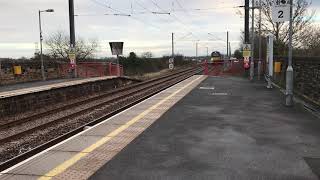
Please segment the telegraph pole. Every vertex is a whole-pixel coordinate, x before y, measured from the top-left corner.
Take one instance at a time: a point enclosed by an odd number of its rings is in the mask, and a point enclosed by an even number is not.
[[[254,9],[255,3],[254,5],[254,0],[252,0],[252,34],[251,41],[252,39],[251,46],[251,57],[250,72],[250,80],[253,81],[254,77],[254,48],[255,50],[254,46],[255,42],[254,43],[255,39],[254,24]]]
[[[290,0],[290,15],[289,32],[289,44],[288,61],[288,67],[286,73],[286,106],[292,106],[293,104],[293,71],[292,54],[292,36],[293,28],[292,30],[293,22],[293,0]]]
[[[232,56],[231,43],[230,41],[229,43],[229,57],[231,57]]]
[[[45,81],[46,79],[44,67],[43,52],[43,44],[42,46],[43,38],[42,32],[41,17],[41,12],[43,12],[39,10],[39,22],[40,38],[40,54],[41,66],[41,70],[42,80]]]
[[[74,53],[75,53],[75,31],[74,14],[74,0],[69,0],[69,16],[70,32],[70,51]],[[77,73],[76,62],[75,60],[74,69],[75,67],[73,74],[74,77],[77,77]]]
[[[229,31],[227,31],[227,52],[226,55],[227,53],[227,58],[229,58]]]
[[[175,55],[174,54],[174,33],[172,33],[172,57],[173,59]]]

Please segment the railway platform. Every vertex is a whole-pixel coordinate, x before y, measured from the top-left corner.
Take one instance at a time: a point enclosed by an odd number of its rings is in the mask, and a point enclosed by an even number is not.
[[[56,89],[64,87],[72,86],[86,83],[104,80],[113,79],[117,77],[115,76],[105,76],[103,77],[90,78],[82,79],[84,78],[70,79],[65,79],[53,80],[34,82],[23,83],[12,85],[0,86],[0,98],[5,98],[9,97],[16,96],[33,93],[49,90]]]
[[[101,77],[89,78],[84,79],[68,80],[56,80],[45,82],[37,82],[21,84],[11,85],[4,87],[0,87],[0,119],[7,118],[5,117],[11,118],[21,114],[23,116],[28,114],[28,112],[37,111],[44,108],[50,109],[62,103],[73,101],[85,96],[92,95],[113,89],[116,87],[120,87],[141,81],[127,77],[106,76]]]
[[[317,180],[320,172],[320,123],[319,119],[298,105],[288,108],[283,105],[283,97],[277,89],[270,90],[266,89],[264,84],[256,82],[252,84],[245,79],[234,77],[218,77],[194,76],[172,87],[93,127],[88,127],[84,132],[61,143],[11,168],[1,172],[0,179],[63,179],[120,180],[128,179],[132,180],[157,179],[192,179],[247,180],[251,179],[272,180]]]

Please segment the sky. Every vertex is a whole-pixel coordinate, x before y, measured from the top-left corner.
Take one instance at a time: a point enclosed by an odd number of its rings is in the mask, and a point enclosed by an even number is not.
[[[112,57],[108,41],[124,41],[124,56],[133,51],[139,55],[144,52],[150,52],[157,57],[171,54],[171,33],[175,33],[175,52],[187,56],[195,56],[196,52],[196,42],[198,42],[198,55],[207,55],[207,47],[209,52],[217,50],[225,54],[226,50],[226,32],[229,31],[232,51],[236,49],[240,46],[240,35],[243,30],[244,18],[236,12],[243,10],[235,7],[243,4],[243,0],[127,0],[75,0],[75,14],[80,16],[75,17],[76,36],[86,39],[95,39],[99,41],[99,47],[95,55],[97,57]],[[32,57],[39,41],[39,33],[38,10],[54,9],[55,13],[42,13],[42,22],[44,39],[58,31],[62,31],[69,35],[68,0],[12,0],[8,1],[0,0],[0,57],[10,57],[14,58],[23,57]],[[313,0],[312,9],[320,9],[320,0]],[[103,15],[104,14],[131,14],[131,17],[125,16]],[[151,12],[170,12],[172,15],[164,14],[154,14]],[[315,17],[315,23],[320,22],[320,18]],[[46,45],[43,50],[46,52]]]

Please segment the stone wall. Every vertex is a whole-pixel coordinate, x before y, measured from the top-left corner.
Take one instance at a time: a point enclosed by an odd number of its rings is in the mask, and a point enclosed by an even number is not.
[[[0,74],[0,88],[2,84],[3,85],[22,83],[27,82],[38,81],[42,80],[41,69],[40,62],[34,60],[14,61],[15,60],[10,61],[8,60],[1,63]],[[83,78],[95,77],[108,76],[112,76],[117,74],[117,65],[106,62],[80,62],[77,66],[78,77]],[[51,62],[45,64],[45,73],[46,79],[60,79],[69,78],[72,76],[69,71],[71,66],[67,63],[61,62]],[[14,66],[21,66],[22,74],[18,75],[14,74]],[[123,76],[123,69],[120,65],[120,72]]]
[[[307,60],[299,59],[295,60],[295,67],[294,65],[295,71],[295,90],[302,95],[306,96],[307,97],[320,104],[320,57],[319,60]]]
[[[0,75],[0,85],[14,84],[19,83],[42,80],[41,72],[40,63],[36,61],[26,60],[14,61],[13,59],[12,61],[6,60],[8,61],[1,62]],[[59,64],[57,63],[47,63],[46,66],[45,72],[47,79],[54,79],[61,78]],[[18,75],[17,76],[14,72],[14,66],[21,66],[22,74]]]
[[[22,95],[4,98],[0,99],[0,120],[11,116],[15,116],[18,114],[30,111],[38,111],[45,108],[61,103],[68,101],[76,100],[80,98],[102,92],[118,87],[133,83],[138,81],[134,80],[125,78],[113,78],[115,79],[103,80],[97,81],[80,84],[67,87],[62,87],[60,88],[47,90],[39,92]]]
[[[320,57],[294,57],[293,60],[295,74],[294,75],[294,88],[295,94],[299,95],[319,105],[320,105]],[[285,79],[287,63],[287,58],[276,58],[276,62],[282,62],[281,73],[274,74],[274,81],[283,87],[285,87]]]

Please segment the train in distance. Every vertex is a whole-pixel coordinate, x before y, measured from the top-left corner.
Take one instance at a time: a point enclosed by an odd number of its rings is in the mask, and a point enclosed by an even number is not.
[[[215,51],[211,53],[211,60],[210,61],[211,63],[223,60],[223,57],[219,51]]]

